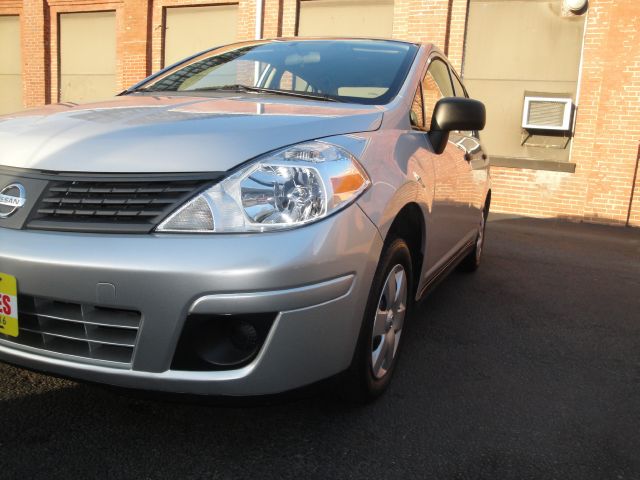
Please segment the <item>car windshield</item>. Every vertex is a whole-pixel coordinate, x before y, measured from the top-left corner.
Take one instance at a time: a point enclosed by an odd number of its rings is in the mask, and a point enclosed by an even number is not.
[[[200,92],[222,90],[289,95],[329,100],[366,104],[385,104],[393,99],[401,87],[417,51],[416,45],[401,42],[376,40],[337,40],[324,40],[274,41],[249,45],[233,45],[213,50],[183,62],[138,88],[137,91],[162,92]]]

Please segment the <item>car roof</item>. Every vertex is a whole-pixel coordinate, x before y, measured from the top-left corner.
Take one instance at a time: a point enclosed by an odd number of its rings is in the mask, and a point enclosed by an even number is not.
[[[262,39],[266,42],[271,41],[369,41],[390,42],[406,44],[429,47],[433,44],[428,44],[397,39],[378,37],[359,37],[355,36],[351,37],[329,36],[310,36],[308,37],[281,37]]]

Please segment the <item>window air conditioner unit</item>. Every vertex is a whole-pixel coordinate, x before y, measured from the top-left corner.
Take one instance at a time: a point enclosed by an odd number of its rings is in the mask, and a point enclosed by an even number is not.
[[[571,131],[572,98],[563,98],[532,96],[525,96],[522,121],[522,128],[528,130],[542,130],[565,131]]]

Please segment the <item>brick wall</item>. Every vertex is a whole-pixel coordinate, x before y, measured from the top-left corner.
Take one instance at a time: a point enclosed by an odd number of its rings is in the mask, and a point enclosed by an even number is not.
[[[446,53],[459,73],[462,65],[466,25],[468,0],[394,0],[394,15],[393,34],[394,38],[419,42],[434,43]]]
[[[123,18],[119,27],[120,41],[122,46],[123,68],[121,75],[121,87],[125,88],[135,83],[151,73],[151,62],[149,56],[151,46],[150,25],[152,12],[151,4],[137,0],[124,0],[123,9]]]
[[[495,211],[522,213],[538,216],[577,219],[599,223],[640,225],[640,201],[638,197],[639,186],[635,188],[635,201],[631,202],[634,179],[636,175],[640,132],[640,3],[635,0],[590,0],[584,44],[583,58],[574,143],[571,159],[576,165],[575,174],[531,171],[495,167],[492,171],[495,188],[493,205]]]
[[[629,206],[628,220],[627,224],[635,226],[640,226],[640,166],[637,160],[636,167],[635,178],[632,202]],[[638,156],[638,160],[640,160],[640,150],[639,148]]]
[[[23,69],[23,101],[26,106],[37,106],[51,101],[48,89],[50,77],[48,59],[49,44],[47,36],[48,30],[48,14],[43,0],[33,0],[23,3],[21,15],[22,55]]]
[[[282,36],[283,0],[263,0],[263,36],[266,38],[270,38]]]
[[[447,34],[449,18],[449,4],[451,0],[396,0],[394,4],[394,20],[393,37],[420,42],[430,42],[436,44],[442,48],[446,48],[445,43],[447,38]]]
[[[451,9],[449,13],[449,32],[445,46],[444,44],[446,54],[459,73],[462,71],[467,15],[467,8],[468,0],[451,0]]]
[[[288,37],[296,35],[297,31],[298,7],[298,0],[283,0],[281,1],[283,13],[282,16],[282,36]]]
[[[605,223],[640,225],[640,174],[637,170],[640,131],[640,0],[590,0],[585,38],[579,102],[571,161],[577,165],[574,174],[511,168],[493,168],[493,210],[545,217],[559,217]],[[0,0],[0,14],[21,14],[23,78],[23,100],[27,107],[58,101],[58,13],[110,10],[116,11],[117,31],[117,83],[119,89],[131,85],[162,66],[164,8],[171,6],[211,5],[230,2],[224,0]],[[459,72],[463,63],[468,0],[395,0],[393,38],[435,43],[448,54]],[[258,0],[264,2],[263,35],[267,37],[296,35],[299,0]],[[255,0],[237,0],[239,7],[237,34],[239,40],[253,39],[255,32]]]

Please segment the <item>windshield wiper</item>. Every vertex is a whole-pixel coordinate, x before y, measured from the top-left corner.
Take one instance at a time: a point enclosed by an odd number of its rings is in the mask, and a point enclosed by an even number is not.
[[[197,88],[189,91],[224,91],[250,93],[261,93],[288,96],[334,102],[340,102],[340,100],[328,95],[316,93],[292,91],[249,86],[238,84],[229,85]]]

